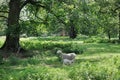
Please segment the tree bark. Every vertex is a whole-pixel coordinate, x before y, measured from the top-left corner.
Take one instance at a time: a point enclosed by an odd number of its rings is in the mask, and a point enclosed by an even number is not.
[[[72,20],[70,20],[70,26],[69,33],[69,37],[73,39],[77,37],[77,33],[74,25]]]
[[[111,37],[110,30],[107,31],[108,38],[110,41]]]
[[[119,42],[120,40],[120,11],[119,13],[119,25],[118,34]]]
[[[20,6],[20,0],[10,0],[9,5],[9,9],[8,20],[7,24],[8,22],[7,27],[8,25],[6,32],[6,38],[5,42],[1,48],[2,50],[7,51],[17,52],[20,48],[19,39],[20,30],[19,21],[20,9],[21,11]]]

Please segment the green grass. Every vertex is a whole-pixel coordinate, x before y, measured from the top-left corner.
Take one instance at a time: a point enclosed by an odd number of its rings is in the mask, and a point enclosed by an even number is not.
[[[81,44],[82,40],[72,40],[65,37],[66,38],[62,37],[63,38],[58,37],[58,38],[34,38],[25,38],[21,39],[21,45],[25,48],[29,50],[29,51],[25,53],[23,53],[27,55],[31,54],[34,56],[25,58],[19,58],[15,56],[12,55],[8,58],[3,59],[3,64],[0,64],[0,80],[120,80],[120,46],[119,44],[103,43],[82,43]],[[70,51],[76,51],[77,53],[76,62],[71,65],[62,65],[62,64],[57,57],[58,56],[54,53],[57,49],[61,49],[65,51],[67,50]],[[3,41],[0,41],[1,42],[0,45],[2,45]],[[79,53],[82,49],[83,53]]]

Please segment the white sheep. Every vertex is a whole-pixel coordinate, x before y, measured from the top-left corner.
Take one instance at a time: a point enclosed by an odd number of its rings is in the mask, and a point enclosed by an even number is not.
[[[63,59],[63,64],[68,65],[72,64],[74,61],[73,60]]]
[[[76,55],[75,53],[70,53],[66,54],[64,53],[60,50],[58,50],[57,53],[62,60],[63,64],[70,63],[70,64],[74,62]]]

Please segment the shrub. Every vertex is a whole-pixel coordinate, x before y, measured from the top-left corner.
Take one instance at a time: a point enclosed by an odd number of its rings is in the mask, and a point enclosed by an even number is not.
[[[21,43],[21,44],[24,48],[29,49],[36,49],[47,50],[52,49],[56,47],[63,48],[67,47],[71,45],[71,41],[70,43],[59,42],[55,42],[47,41],[48,42],[44,41],[43,42],[39,41],[24,41],[22,42]]]
[[[110,40],[100,37],[94,36],[90,38],[89,38],[84,41],[84,43],[108,43],[109,41]]]
[[[81,44],[75,43],[74,44],[71,42],[62,42],[64,41],[57,42],[53,42],[49,41],[51,42],[47,41],[48,42],[44,41],[46,42],[42,41],[44,42],[36,41],[32,42],[34,41],[26,41],[28,42],[24,41],[26,42],[21,42],[22,46],[27,48],[28,49],[34,49],[47,50],[52,50],[54,55],[54,52],[55,54],[57,50],[60,49],[64,51],[62,52],[75,52],[77,54],[82,54],[86,48],[84,48],[86,47],[82,45],[81,47]]]
[[[85,50],[86,49],[84,45],[82,45],[75,43],[77,44],[71,44],[71,46],[67,47],[64,48],[63,51],[64,52],[68,53],[73,52],[77,54],[82,54]]]

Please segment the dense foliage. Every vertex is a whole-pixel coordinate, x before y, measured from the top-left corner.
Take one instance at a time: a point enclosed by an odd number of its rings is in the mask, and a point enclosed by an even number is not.
[[[119,0],[106,0],[102,1],[96,0],[83,0],[79,1],[75,0],[57,1],[52,0],[48,1],[41,0],[40,3],[46,7],[40,7],[34,6],[29,4],[24,7],[21,12],[20,15],[21,34],[26,34],[26,36],[38,36],[57,35],[62,35],[77,36],[77,34],[82,34],[90,36],[99,34],[101,35],[108,36],[109,39],[115,37],[113,38],[118,38],[120,29],[119,26],[119,16],[120,10],[119,6],[120,4]],[[4,17],[2,13],[6,13],[5,10],[8,10],[8,6],[5,1],[3,4],[1,4],[0,13],[0,15],[2,15],[0,18],[1,20],[0,33],[1,35],[5,34],[2,32],[6,29],[5,24],[7,23],[3,22],[6,20],[7,14],[4,14]]]

